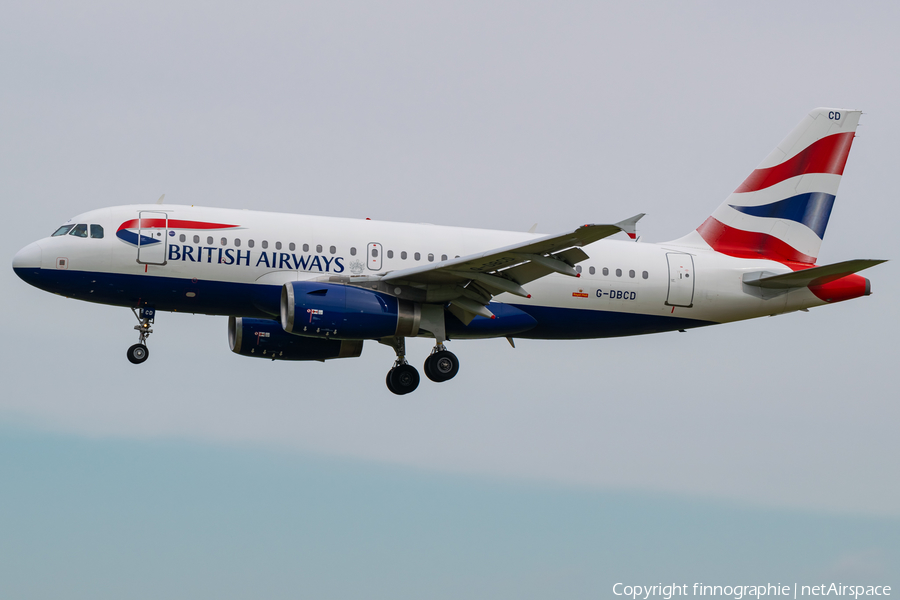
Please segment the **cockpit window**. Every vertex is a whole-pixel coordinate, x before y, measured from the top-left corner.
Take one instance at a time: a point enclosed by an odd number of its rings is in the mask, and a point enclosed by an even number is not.
[[[86,238],[88,234],[87,229],[87,224],[77,224],[68,234],[79,237]]]
[[[102,225],[92,224],[90,226],[90,238],[104,238],[104,231]]]
[[[75,225],[64,225],[60,227],[53,233],[51,237],[66,235]]]

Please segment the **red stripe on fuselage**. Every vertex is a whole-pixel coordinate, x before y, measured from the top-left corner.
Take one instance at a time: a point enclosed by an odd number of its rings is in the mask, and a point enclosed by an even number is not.
[[[168,219],[168,228],[191,229],[203,230],[210,229],[222,229],[235,228],[240,226],[234,225],[182,220]],[[117,231],[122,229],[139,228],[145,229],[154,228],[165,228],[167,223],[166,219],[155,218],[151,219],[133,219],[125,222],[120,225]]]
[[[697,230],[702,237],[715,251],[738,258],[763,258],[777,261],[788,265],[792,263],[815,264],[816,259],[798,251],[783,241],[768,234],[741,230],[733,228],[722,223],[713,217],[709,217]]]
[[[842,175],[847,160],[854,136],[854,132],[847,132],[828,136],[818,140],[796,155],[782,163],[772,167],[754,170],[740,186],[736,189],[735,193],[752,192],[767,188],[790,178],[805,174],[818,173]]]

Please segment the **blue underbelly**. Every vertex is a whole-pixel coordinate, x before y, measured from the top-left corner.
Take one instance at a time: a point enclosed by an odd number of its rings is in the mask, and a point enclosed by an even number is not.
[[[144,305],[154,306],[158,310],[242,317],[277,318],[282,286],[173,278],[156,276],[95,273],[79,271],[21,268],[15,270],[19,277],[38,288],[72,298],[98,303],[129,307]],[[536,339],[576,339],[629,336],[692,328],[714,324],[708,321],[666,316],[540,306],[491,303],[488,308],[496,314],[496,320],[478,316],[467,326],[447,312],[447,337],[454,338],[500,337],[507,336]]]

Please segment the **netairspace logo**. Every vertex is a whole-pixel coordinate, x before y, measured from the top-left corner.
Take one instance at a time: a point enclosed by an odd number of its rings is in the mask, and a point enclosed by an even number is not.
[[[692,587],[687,584],[674,584],[666,585],[660,584],[649,586],[616,583],[613,587],[613,593],[618,596],[647,600],[653,596],[668,600],[676,596],[716,596],[733,598],[739,600],[743,598],[782,597],[792,598],[819,596],[838,596],[854,598],[891,595],[891,587],[882,585],[845,585],[838,583],[811,585],[787,585],[777,584],[734,586],[705,585],[701,583],[694,583]]]

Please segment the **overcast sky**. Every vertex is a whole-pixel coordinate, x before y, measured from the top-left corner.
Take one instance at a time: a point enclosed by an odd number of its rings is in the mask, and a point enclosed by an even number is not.
[[[225,318],[161,313],[150,341],[151,359],[139,368],[127,362],[124,350],[136,341],[129,310],[65,300],[30,287],[3,269],[0,421],[12,437],[58,448],[86,436],[112,449],[173,440],[229,452],[271,451],[316,465],[349,464],[377,482],[383,469],[403,467],[454,483],[466,478],[590,494],[649,494],[655,498],[846,518],[874,518],[895,526],[900,515],[897,343],[900,332],[896,185],[900,132],[900,9],[894,3],[620,3],[338,3],[28,3],[0,7],[0,194],[11,226],[0,242],[5,259],[74,215],[103,206],[154,201],[165,192],[166,202],[503,229],[555,233],[586,222],[612,222],[646,211],[638,231],[648,243],[677,238],[699,225],[810,109],[821,105],[864,110],[819,259],[820,265],[855,258],[893,259],[869,272],[873,296],[800,313],[679,333],[590,341],[461,341],[449,343],[462,362],[458,377],[440,386],[424,380],[415,394],[396,398],[383,386],[393,351],[368,343],[361,358],[302,365],[241,358],[227,350]],[[895,543],[862,543],[858,562],[897,575],[900,556]],[[420,367],[432,343],[411,341],[410,360]],[[824,566],[845,556],[844,536],[836,535]]]

